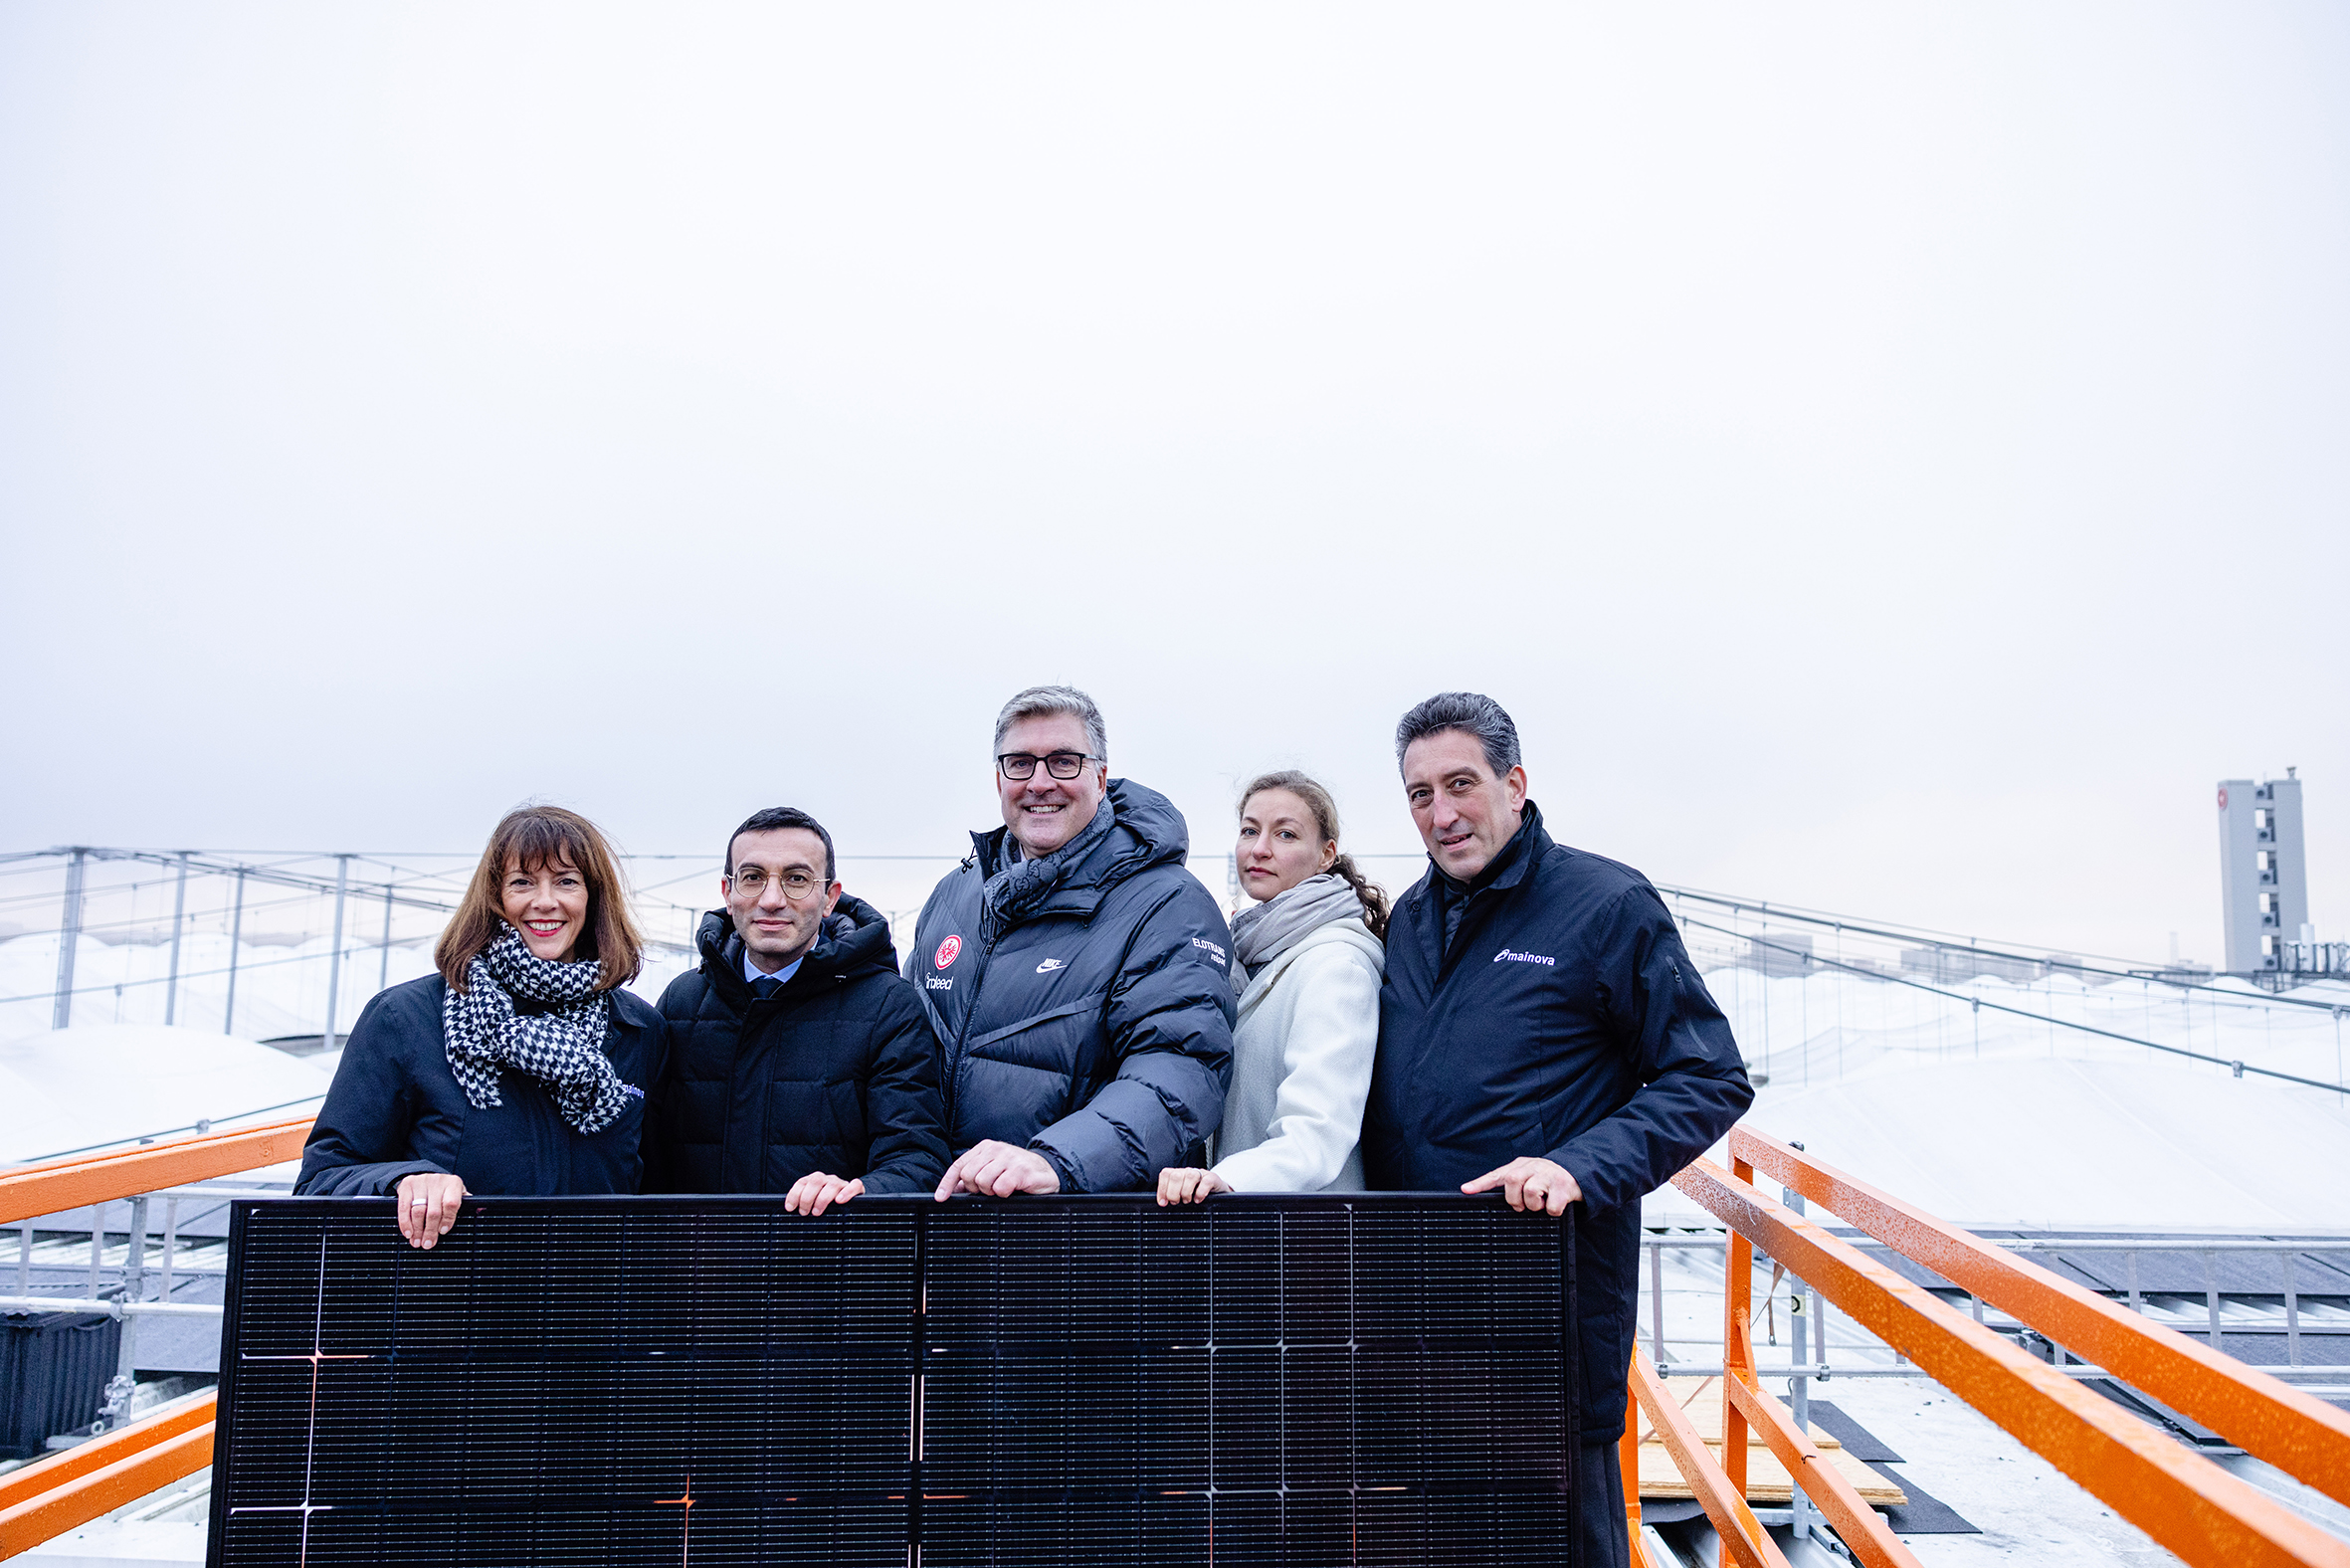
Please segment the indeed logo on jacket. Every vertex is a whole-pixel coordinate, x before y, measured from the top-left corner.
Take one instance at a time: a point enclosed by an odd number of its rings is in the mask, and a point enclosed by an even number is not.
[[[1160,1168],[1192,1157],[1219,1123],[1230,1071],[1234,993],[1228,970],[1229,935],[1215,899],[1184,866],[1189,837],[1181,815],[1165,797],[1129,780],[1112,779],[1102,810],[1113,814],[1105,830],[1077,848],[1051,886],[998,924],[986,906],[988,882],[1009,865],[1008,828],[973,835],[974,856],[940,882],[922,912],[905,970],[933,1011],[946,1056],[944,1077],[951,1147],[958,1151],[988,1137],[1041,1151],[1055,1164],[1068,1191],[1111,1191],[1148,1186]]]
[[[1449,946],[1446,899],[1465,895],[1438,885],[1435,868],[1400,900],[1388,928],[1379,1042],[1362,1139],[1366,1176],[1374,1190],[1449,1191],[1519,1156],[1546,1156],[1573,1173],[1586,1198],[1580,1252],[1588,1388],[1600,1392],[1586,1412],[1587,1428],[1620,1432],[1636,1283],[1639,1200],[1723,1136],[1753,1099],[1741,1053],[1653,885],[1632,868],[1552,842],[1530,800],[1519,832],[1470,887]]]

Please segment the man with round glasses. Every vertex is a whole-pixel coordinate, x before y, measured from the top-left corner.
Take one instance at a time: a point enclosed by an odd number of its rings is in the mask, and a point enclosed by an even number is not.
[[[1227,928],[1212,894],[1185,868],[1189,834],[1180,812],[1160,793],[1107,774],[1105,725],[1092,699],[1071,686],[1035,686],[1012,697],[997,718],[993,750],[1002,826],[973,834],[973,854],[939,883],[923,909],[906,972],[937,1016],[952,1161],[935,1195],[1124,1191],[1151,1186],[1162,1167],[1198,1162],[1220,1119],[1229,1077],[1234,1004]]]
[[[814,1215],[866,1192],[928,1191],[946,1163],[937,1044],[918,994],[896,973],[888,925],[877,909],[841,889],[831,836],[811,815],[780,806],[755,813],[731,835],[721,884],[725,905],[704,915],[698,934],[700,965],[671,982],[660,1004],[670,1029],[669,1068],[656,1094],[645,1143],[647,1192],[785,1192],[789,1209]]]

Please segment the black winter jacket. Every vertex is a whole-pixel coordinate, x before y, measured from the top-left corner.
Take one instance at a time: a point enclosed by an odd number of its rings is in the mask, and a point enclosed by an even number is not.
[[[1182,816],[1166,798],[1129,780],[1112,779],[1107,792],[1115,823],[1033,913],[989,939],[981,928],[983,884],[1005,864],[1007,827],[973,835],[974,854],[939,882],[922,912],[906,971],[935,1011],[945,1049],[950,1143],[958,1151],[989,1137],[1040,1151],[1055,1164],[1066,1192],[1100,1192],[1147,1187],[1165,1166],[1204,1159],[1204,1142],[1218,1127],[1230,1075],[1234,1001],[1227,927],[1209,890],[1184,868],[1189,839]]]
[[[1377,1190],[1449,1191],[1519,1156],[1544,1155],[1570,1171],[1584,1194],[1578,1260],[1587,1442],[1620,1436],[1637,1301],[1640,1200],[1724,1135],[1753,1099],[1741,1053],[1655,889],[1638,871],[1552,842],[1529,800],[1519,832],[1471,887],[1450,948],[1444,943],[1446,897],[1432,869],[1400,901],[1389,924],[1378,1049],[1362,1137],[1368,1185]]]
[[[638,1090],[619,1119],[590,1136],[564,1122],[542,1080],[512,1070],[500,1072],[498,1105],[476,1109],[448,1067],[442,1013],[447,982],[436,974],[386,989],[370,1001],[355,1024],[305,1147],[295,1193],[302,1196],[364,1196],[391,1193],[406,1174],[441,1173],[461,1176],[469,1193],[519,1196],[632,1194],[639,1191],[646,1091],[662,1072],[667,1031],[651,1004],[626,989],[613,989],[604,1049],[623,1083]]]
[[[896,974],[888,924],[872,905],[846,894],[791,978],[770,1000],[758,1001],[742,969],[743,945],[723,908],[706,914],[697,933],[702,964],[671,982],[659,1005],[672,1033],[668,1071],[658,1090],[647,1140],[648,1192],[780,1193],[813,1171],[864,1179],[868,1192],[929,1192],[947,1162],[936,1040],[918,994]]]

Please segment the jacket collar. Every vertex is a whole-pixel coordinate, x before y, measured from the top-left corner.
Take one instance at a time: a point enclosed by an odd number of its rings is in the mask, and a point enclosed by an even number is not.
[[[820,935],[785,988],[792,995],[819,982],[843,979],[869,966],[894,970],[886,921],[873,905],[844,892],[833,914],[827,917]],[[732,1012],[741,1014],[756,997],[743,973],[743,942],[723,907],[706,912],[696,933],[702,975]]]
[[[1433,890],[1441,884],[1450,896],[1471,896],[1488,889],[1504,889],[1517,885],[1553,844],[1543,826],[1539,808],[1529,796],[1523,807],[1520,827],[1490,863],[1466,884],[1453,880],[1438,867],[1432,855],[1429,860],[1430,873],[1423,882],[1424,889]]]

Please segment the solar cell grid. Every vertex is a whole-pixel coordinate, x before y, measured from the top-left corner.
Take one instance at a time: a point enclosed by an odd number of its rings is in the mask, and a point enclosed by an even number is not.
[[[1242,1198],[1162,1212],[1146,1197],[935,1204],[868,1198],[820,1219],[786,1215],[773,1199],[480,1199],[432,1254],[402,1245],[381,1201],[319,1200],[241,1205],[235,1220],[211,1561],[218,1564],[831,1563],[903,1565],[1534,1563],[1567,1560],[1566,1226],[1456,1197]]]

